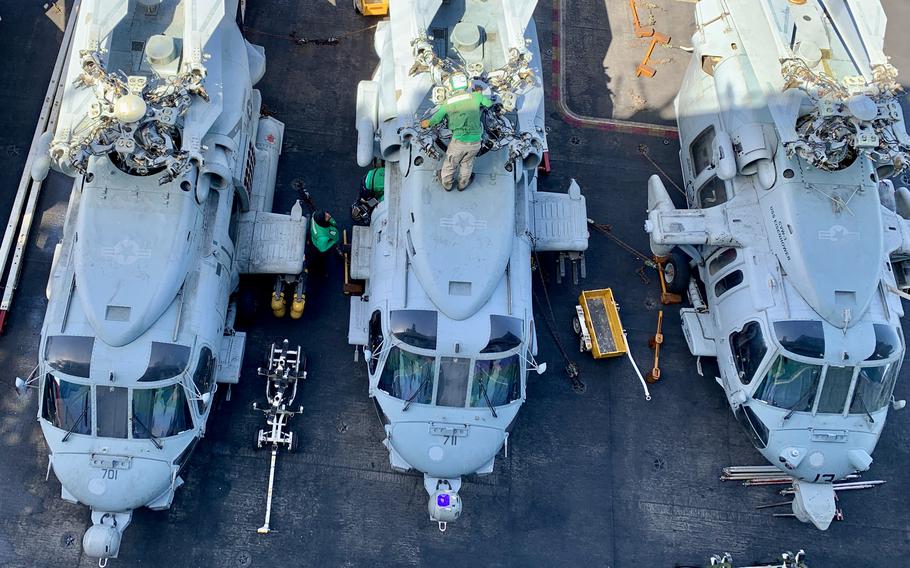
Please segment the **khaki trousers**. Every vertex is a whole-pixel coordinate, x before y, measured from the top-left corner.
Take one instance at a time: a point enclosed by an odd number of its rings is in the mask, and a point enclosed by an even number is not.
[[[464,189],[470,182],[471,175],[473,171],[474,161],[481,147],[481,142],[471,143],[467,143],[456,140],[453,138],[449,144],[440,174],[441,182],[444,188],[448,190],[452,189],[456,169],[458,169],[458,185],[459,189]]]

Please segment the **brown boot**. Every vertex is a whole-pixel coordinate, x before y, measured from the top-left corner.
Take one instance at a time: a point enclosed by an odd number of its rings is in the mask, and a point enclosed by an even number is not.
[[[467,183],[463,186],[459,185],[458,190],[459,191],[463,191],[472,184],[475,178],[475,175],[476,174],[472,173]]]

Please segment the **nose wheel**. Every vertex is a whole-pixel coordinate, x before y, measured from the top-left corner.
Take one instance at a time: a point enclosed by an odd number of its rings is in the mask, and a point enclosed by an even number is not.
[[[460,480],[437,479],[425,477],[425,486],[430,494],[428,505],[430,520],[438,523],[439,530],[444,533],[447,529],[447,524],[458,519],[462,511],[462,502],[458,492],[460,485]],[[435,487],[430,491],[433,481],[435,481]]]
[[[100,568],[105,568],[110,558],[118,558],[123,531],[130,525],[132,510],[125,513],[117,513],[98,511],[93,510],[91,515],[93,524],[84,534],[82,542],[84,552],[87,556],[98,558],[98,564]]]

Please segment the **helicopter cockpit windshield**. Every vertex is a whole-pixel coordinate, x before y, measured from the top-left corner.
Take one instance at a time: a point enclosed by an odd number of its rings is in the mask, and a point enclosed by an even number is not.
[[[479,359],[475,361],[473,381],[469,401],[469,407],[485,407],[487,398],[492,406],[502,406],[520,398],[520,360],[517,354],[497,359]]]
[[[132,434],[133,438],[165,438],[177,435],[193,428],[192,415],[182,385],[178,384],[173,384],[165,387],[146,389],[132,389],[132,401],[133,423]]]
[[[104,384],[94,386],[73,382],[48,373],[45,383],[42,405],[42,417],[51,425],[72,434],[94,435],[105,438],[157,439],[174,436],[193,428],[193,419],[183,385],[176,383],[156,388],[134,388],[118,387]]]
[[[379,389],[410,404],[422,404],[462,408],[506,405],[521,397],[521,359],[516,351],[522,344],[520,319],[509,316],[490,315],[491,333],[486,345],[476,357],[437,356],[431,353],[417,352],[435,350],[437,341],[437,312],[428,310],[395,310],[390,313],[390,331],[397,343],[390,347],[378,383]]]
[[[403,346],[391,346],[379,382],[379,388],[394,397],[419,404],[429,404],[432,398],[433,386],[432,380],[434,373],[435,361],[434,357],[410,352],[402,348]]]
[[[805,363],[792,359],[784,355],[778,355],[769,368],[762,382],[754,394],[754,398],[777,407],[798,412],[811,411],[823,367],[821,365]]]
[[[479,358],[441,356],[437,357],[410,352],[403,344],[391,347],[379,380],[379,388],[396,398],[416,404],[430,404],[459,408],[489,406],[503,406],[521,398],[521,359],[517,353],[503,357]]]
[[[90,386],[68,381],[48,374],[45,381],[44,398],[42,406],[42,417],[55,427],[76,434],[91,434],[92,428],[92,399]]]
[[[774,357],[753,395],[754,399],[791,412],[808,412],[828,414],[870,414],[883,408],[889,401],[899,368],[899,361],[893,358],[901,351],[901,339],[895,327],[884,324],[873,324],[876,342],[872,353],[859,365],[847,365],[825,364],[824,357],[825,346],[822,323],[809,321],[783,321],[774,323],[775,335],[784,351]]]

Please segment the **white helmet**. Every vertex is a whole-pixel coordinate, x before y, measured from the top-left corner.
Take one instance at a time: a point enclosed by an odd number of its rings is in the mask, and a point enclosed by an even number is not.
[[[469,85],[468,77],[463,73],[453,73],[449,78],[449,85],[452,90],[457,91],[466,90]]]

